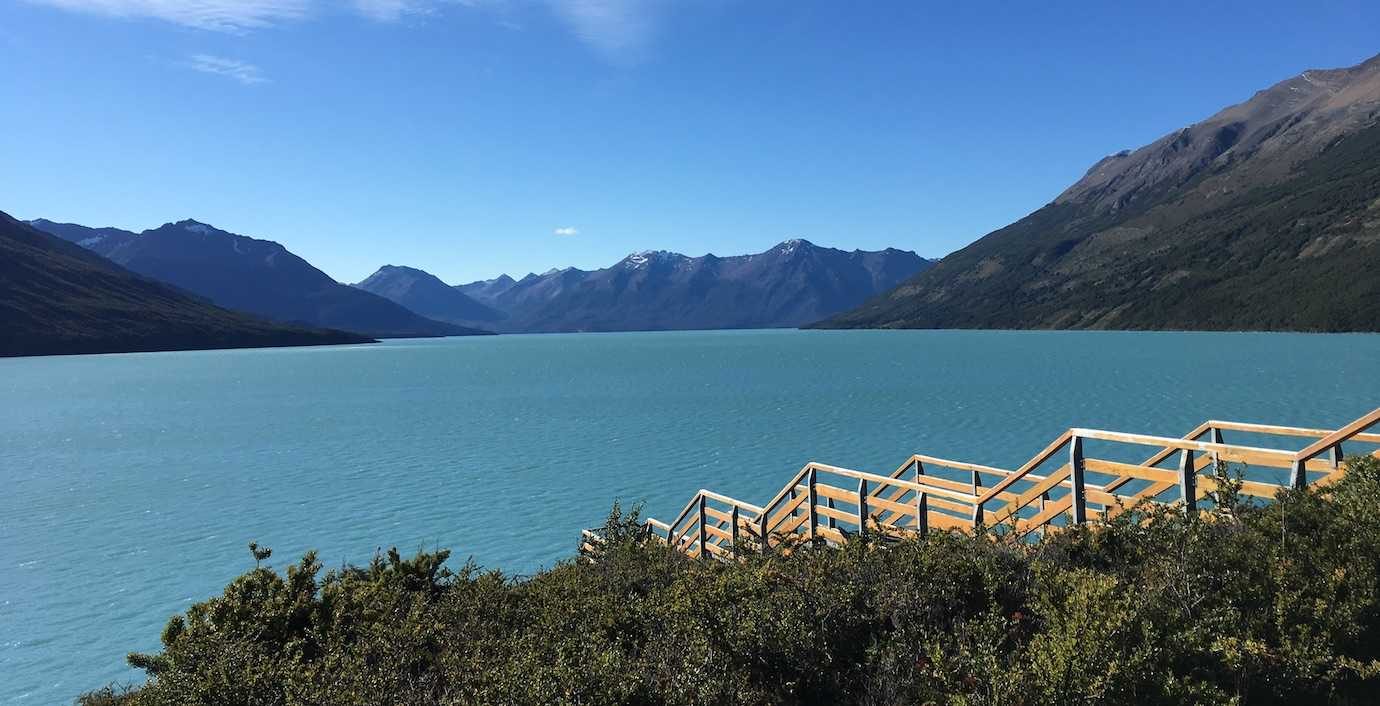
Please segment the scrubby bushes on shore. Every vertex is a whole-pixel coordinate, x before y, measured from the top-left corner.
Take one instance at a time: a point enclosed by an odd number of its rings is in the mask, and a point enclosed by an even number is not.
[[[187,704],[925,704],[1006,706],[1060,704],[1380,704],[1380,461],[1354,460],[1345,479],[1327,489],[1285,492],[1265,507],[1239,502],[1227,490],[1215,509],[1191,518],[1168,508],[1129,513],[1098,529],[1065,531],[1035,545],[939,533],[882,547],[868,542],[749,559],[737,564],[689,560],[661,546],[638,541],[633,518],[615,511],[604,531],[609,543],[598,562],[570,561],[526,579],[466,567],[446,569],[446,551],[403,558],[394,551],[364,567],[325,572],[311,553],[283,574],[259,567],[233,581],[222,594],[172,619],[163,632],[163,653],[129,657],[151,676],[146,686],[124,693],[108,689],[83,696],[85,706]]]

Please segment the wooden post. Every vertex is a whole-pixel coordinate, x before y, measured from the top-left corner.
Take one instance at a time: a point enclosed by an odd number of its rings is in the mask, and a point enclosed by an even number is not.
[[[1307,459],[1300,459],[1292,462],[1290,478],[1290,486],[1296,489],[1301,489],[1305,487],[1308,481],[1306,473],[1306,465]]]
[[[1038,512],[1042,514],[1046,509],[1047,504],[1049,500],[1049,492],[1045,492],[1041,494],[1039,501]],[[1042,538],[1048,534],[1049,523],[1047,521],[1041,525],[1039,531]]]
[[[1179,482],[1182,500],[1184,504],[1185,512],[1190,513],[1196,512],[1197,507],[1196,482],[1196,462],[1195,453],[1188,449],[1183,449],[1180,454],[1179,471]]]
[[[761,552],[764,554],[770,554],[770,546],[768,534],[768,524],[770,513],[773,507],[768,507],[764,509],[759,518],[759,538],[761,545]]]
[[[928,508],[927,495],[925,492],[916,490],[915,495],[916,529],[920,536],[926,535],[928,530]],[[915,463],[915,479],[918,484],[924,473],[924,468],[922,463],[918,459]]]
[[[836,528],[836,521],[833,515],[829,515],[826,519],[826,526],[831,529]],[[826,499],[825,504],[828,509],[835,509],[835,504],[834,499],[831,497]]]
[[[738,504],[733,504],[731,511],[731,520],[732,526],[731,531],[732,551],[732,555],[736,560],[739,556],[739,528],[740,514]]]
[[[811,541],[815,540],[817,536],[817,531],[818,515],[816,507],[818,501],[817,486],[817,471],[812,465],[808,474],[808,535]]]
[[[1209,438],[1211,443],[1220,444],[1224,443],[1222,434],[1220,430],[1214,427],[1209,427]],[[1213,469],[1211,471],[1215,474],[1220,463],[1220,456],[1218,452],[1214,451],[1211,455]]]
[[[859,533],[867,533],[867,520],[869,515],[868,508],[868,483],[866,479],[859,479],[857,495]]]
[[[698,539],[700,547],[700,558],[704,558],[708,555],[707,542],[706,507],[706,499],[704,495],[700,495],[698,510],[698,520],[699,524],[698,535]]]
[[[1073,436],[1070,443],[1070,478],[1071,482],[1073,524],[1081,524],[1086,523],[1086,504],[1084,482],[1085,465],[1081,437]]]
[[[1344,456],[1341,442],[1331,446],[1329,451],[1330,461],[1334,469],[1340,468],[1344,460]]]

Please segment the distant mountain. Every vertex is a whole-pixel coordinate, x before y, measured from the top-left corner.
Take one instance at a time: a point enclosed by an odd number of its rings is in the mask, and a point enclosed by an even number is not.
[[[385,265],[365,280],[352,286],[393,301],[415,312],[436,320],[468,326],[480,327],[489,326],[504,319],[506,315],[469,297],[458,288],[446,284],[431,274],[419,269],[401,266]]]
[[[505,274],[496,278],[455,286],[455,288],[470,297],[482,303],[490,304],[499,296],[516,285],[517,281]]]
[[[856,305],[933,264],[913,253],[891,249],[877,252],[845,251],[820,247],[803,240],[789,240],[761,254],[724,257],[709,255],[694,257],[663,251],[634,253],[611,267],[590,271],[569,268],[540,275],[531,274],[516,282],[508,277],[460,286],[459,290],[479,296],[484,303],[507,314],[507,319],[495,323],[499,331],[595,331],[791,327],[813,321]]]
[[[467,335],[484,332],[425,318],[387,299],[339,283],[277,243],[236,235],[190,219],[173,223],[135,235],[114,229],[94,229],[37,219],[32,225],[84,246],[137,273],[165,282],[206,298],[220,306],[284,322],[353,331],[371,336],[392,337]]]
[[[1380,56],[1352,68],[1304,72],[1192,126],[1174,132],[1149,145],[1102,159],[1051,204],[947,257],[935,267],[857,309],[819,324],[828,327],[1352,330],[1380,331],[1380,150]]]
[[[369,342],[368,338],[338,331],[302,328],[268,322],[211,305],[164,284],[136,275],[97,255],[0,213],[0,356],[66,354],[335,344]]]
[[[110,252],[136,239],[139,234],[116,228],[93,228],[81,225],[68,223],[57,223],[41,218],[27,222],[33,227],[77,244],[108,258]]]

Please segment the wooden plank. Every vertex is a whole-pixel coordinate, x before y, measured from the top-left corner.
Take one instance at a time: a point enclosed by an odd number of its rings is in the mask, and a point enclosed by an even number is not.
[[[971,516],[974,506],[970,504],[961,503],[930,496],[927,500],[928,505],[933,508],[939,508],[959,513],[965,516]]]
[[[1193,450],[1207,453],[1259,455],[1277,460],[1292,460],[1295,455],[1287,451],[1228,444],[1221,444],[1185,439],[1103,430],[1075,428],[1071,430],[1074,435],[1081,438],[1140,445]]]
[[[1011,474],[1000,481],[977,500],[977,506],[982,506],[1015,483],[1022,479],[1037,467],[1042,464],[1067,443],[1071,437],[1071,432],[1066,430],[1046,447]]]
[[[856,512],[847,512],[825,506],[821,506],[816,508],[820,515],[839,521],[848,523],[853,525],[857,525],[857,517]]]
[[[1172,448],[1162,448],[1139,465],[1151,468],[1164,461],[1176,451]],[[1121,486],[1135,479],[1128,477],[1120,477],[1106,484],[1103,489],[1113,493]],[[1185,439],[1195,439],[1211,429],[1209,423],[1204,422],[1183,437]],[[1220,434],[1216,434],[1214,441],[1220,440]],[[1211,460],[1205,456],[1203,463],[1207,463]]]
[[[783,522],[783,518],[793,516],[795,512],[802,504],[808,500],[808,496],[803,494],[783,504],[778,512],[770,518],[768,525],[768,530],[772,531],[775,527]]]
[[[927,517],[927,521],[931,529],[939,529],[948,530],[955,529],[966,532],[971,529],[971,521],[965,518],[931,510]]]
[[[783,487],[763,509],[758,515],[762,516],[770,514],[776,507],[779,503],[783,502],[792,491],[805,477],[811,464],[808,464],[800,470],[792,480]]]
[[[709,499],[714,500],[730,505],[735,505],[742,509],[746,510],[755,514],[762,514],[763,508],[734,498],[707,490],[702,490],[699,492]]]
[[[908,480],[896,478],[890,478],[886,476],[833,466],[825,464],[812,464],[819,472],[866,481],[870,484],[888,484],[913,490],[927,490],[939,494],[953,495],[962,497],[967,494],[930,488]]]
[[[1010,475],[1013,471],[972,463],[964,462],[917,454],[912,457],[926,464],[936,466],[1000,476],[1004,477]]]
[[[1086,458],[1085,463],[1086,470],[1121,476],[1128,476],[1135,479],[1163,482],[1177,483],[1178,477],[1176,473],[1168,470],[1138,465],[1123,463],[1100,459]],[[1106,487],[1111,487],[1110,482]]]
[[[1272,499],[1284,487],[1279,485],[1261,482],[1242,480],[1240,493],[1248,496]],[[1218,488],[1218,484],[1215,478],[1209,475],[1200,475],[1197,480],[1200,490],[1200,498],[1209,492],[1215,492]]]
[[[857,497],[855,492],[824,483],[819,483],[816,487],[816,492],[820,495],[827,498],[852,504],[856,504]],[[908,492],[903,489],[903,492]]]
[[[1295,427],[1213,420],[1208,423],[1217,429],[1285,436],[1324,438],[1334,433],[1338,430],[1315,429]],[[1366,443],[1380,443],[1380,434],[1356,433],[1351,439]]]
[[[874,497],[868,500],[868,504],[871,511],[875,514],[876,510],[881,509],[900,515],[907,517],[913,516],[914,512],[914,506]]]
[[[846,537],[841,531],[835,528],[825,527],[818,527],[817,531],[820,537],[836,544],[842,544],[846,542]]]
[[[773,534],[785,535],[794,534],[807,519],[807,515],[798,515],[789,519],[773,530]]]
[[[920,480],[914,481],[923,485],[955,491],[964,496],[966,502],[975,502],[977,498],[988,489],[980,486],[977,494],[972,493],[972,486],[970,482],[964,482],[929,476],[921,476]],[[1018,497],[1015,493],[1001,492],[993,497],[1004,502],[1010,502]],[[904,488],[898,495],[904,494]],[[897,497],[891,497],[892,500],[897,500]]]
[[[1069,510],[1072,504],[1072,495],[1066,495],[1059,499],[1046,504],[1046,508],[1031,518],[1025,519],[1018,519],[1015,524],[1015,530],[1019,538],[1034,530],[1043,527]]]
[[[731,513],[721,511],[706,505],[705,512],[709,517],[722,522],[732,522],[732,517]]]
[[[1380,421],[1380,408],[1378,408],[1348,424],[1334,432],[1321,438],[1298,452],[1294,457],[1297,460],[1306,461],[1326,451],[1331,447],[1349,440]]]
[[[1020,495],[1015,503],[1010,503],[1002,510],[1002,516],[997,522],[1002,521],[1017,514],[1021,509],[1050,490],[1064,482],[1070,475],[1070,467],[1066,464],[1036,483]]]
[[[718,539],[731,542],[733,537],[730,532],[712,524],[707,524],[704,529],[707,534]]]

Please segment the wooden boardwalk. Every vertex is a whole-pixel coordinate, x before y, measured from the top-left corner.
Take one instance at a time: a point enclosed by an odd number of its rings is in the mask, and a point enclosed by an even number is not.
[[[1077,428],[1068,429],[1018,468],[1010,470],[916,454],[887,475],[876,474],[812,462],[807,464],[769,501],[760,506],[707,490],[697,492],[673,521],[645,520],[649,534],[692,557],[709,556],[721,559],[809,540],[840,544],[859,533],[899,536],[936,530],[971,532],[998,526],[1023,538],[1074,525],[1108,519],[1142,502],[1181,504],[1190,513],[1217,487],[1212,471],[1219,462],[1245,465],[1251,472],[1239,491],[1244,495],[1269,499],[1282,487],[1331,483],[1343,473],[1344,448],[1380,446],[1380,434],[1366,432],[1380,421],[1380,408],[1339,429],[1329,430],[1208,420],[1180,438]],[[1223,435],[1311,439],[1302,449],[1291,450],[1227,443]],[[1114,461],[1100,456],[1124,454],[1136,446],[1155,450],[1141,462]],[[584,551],[601,539],[587,530]]]

